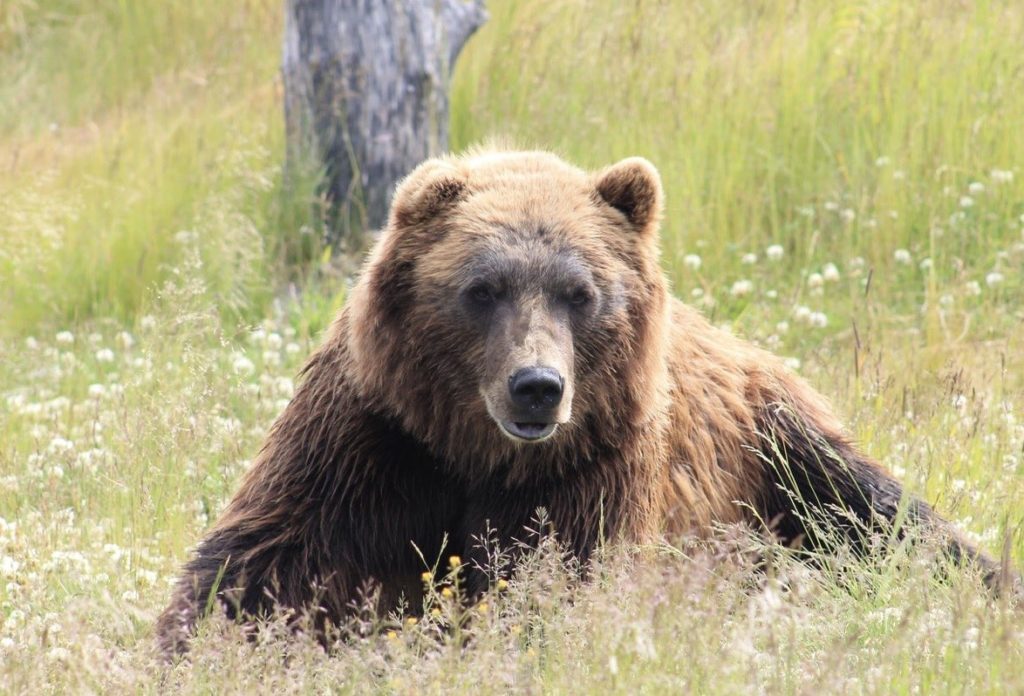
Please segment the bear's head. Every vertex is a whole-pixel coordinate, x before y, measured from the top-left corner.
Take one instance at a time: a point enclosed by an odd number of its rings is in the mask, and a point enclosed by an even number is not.
[[[347,337],[354,380],[367,401],[392,416],[443,460],[463,467],[508,465],[519,459],[536,463],[548,456],[566,465],[576,447],[612,444],[630,429],[641,428],[658,402],[664,364],[666,285],[658,263],[658,230],[663,194],[657,170],[645,159],[630,158],[590,175],[544,152],[483,152],[425,161],[398,186],[386,226],[347,305]]]

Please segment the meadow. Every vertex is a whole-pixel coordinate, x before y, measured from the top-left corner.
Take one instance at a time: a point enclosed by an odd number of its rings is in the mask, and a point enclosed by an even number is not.
[[[719,542],[603,552],[586,584],[578,584],[551,541],[518,574],[473,608],[458,603],[458,569],[444,558],[428,583],[434,608],[421,621],[401,624],[363,611],[331,654],[273,624],[252,643],[224,621],[205,624],[189,659],[166,668],[153,651],[153,626],[182,562],[224,505],[344,297],[353,265],[322,244],[325,222],[315,180],[285,179],[280,50],[282,2],[5,0],[0,5],[0,690],[6,693],[321,692],[504,692],[1016,693],[1024,690],[1024,609],[985,592],[974,572],[937,561],[927,542],[882,547],[869,560],[842,556],[810,566],[740,530],[725,529]],[[667,193],[662,262],[676,293],[725,327],[777,352],[833,401],[861,445],[992,554],[1024,567],[1024,22],[1020,3],[879,0],[860,2],[491,0],[489,21],[464,50],[453,75],[451,133],[456,151],[493,136],[552,150],[588,168],[642,154],[660,169]]]

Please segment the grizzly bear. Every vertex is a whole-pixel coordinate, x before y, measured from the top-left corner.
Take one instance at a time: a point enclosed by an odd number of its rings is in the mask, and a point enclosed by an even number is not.
[[[589,174],[545,152],[482,151],[425,161],[398,186],[384,231],[325,341],[309,360],[295,396],[277,420],[241,487],[187,565],[156,631],[166,652],[181,651],[213,592],[230,616],[256,618],[276,606],[298,610],[314,607],[324,621],[339,621],[369,581],[391,605],[422,590],[423,560],[451,554],[474,560],[481,553],[477,541],[485,532],[507,546],[521,539],[540,507],[563,546],[584,563],[602,538],[642,544],[666,535],[705,534],[721,523],[746,523],[768,529],[784,543],[820,543],[816,520],[863,546],[863,526],[895,519],[898,512],[945,535],[951,555],[979,563],[990,584],[1000,575],[999,566],[963,541],[921,501],[905,498],[900,484],[852,445],[825,400],[774,356],[710,324],[702,315],[671,296],[659,262],[658,231],[664,198],[658,173],[648,161],[634,157]]]

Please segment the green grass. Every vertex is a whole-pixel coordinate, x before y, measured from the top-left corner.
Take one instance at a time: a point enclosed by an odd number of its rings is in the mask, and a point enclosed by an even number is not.
[[[211,301],[235,319],[259,317],[275,291],[267,279],[279,282],[297,271],[290,263],[315,258],[322,223],[315,216],[315,177],[302,177],[286,185],[281,171],[284,147],[276,39],[281,32],[278,2],[215,3],[103,2],[82,11],[76,3],[25,3],[23,31],[5,36],[6,50],[0,63],[0,159],[11,174],[0,180],[0,289],[1,323],[19,332],[43,324],[111,315],[126,321],[143,308],[187,249],[198,249],[203,262],[202,274]]]
[[[456,604],[439,597],[441,617],[346,645],[332,658],[293,638],[248,645],[232,627],[210,622],[191,661],[163,675],[150,652],[153,622],[181,562],[226,501],[291,389],[299,367],[344,298],[344,281],[319,245],[323,230],[314,174],[286,185],[279,58],[283,13],[280,1],[207,2],[6,0],[0,14],[0,691],[355,691],[440,692],[469,686],[477,691],[924,692],[1014,693],[1023,690],[1024,624],[1020,611],[989,600],[971,573],[951,568],[947,584],[937,581],[926,551],[902,547],[869,561],[812,570],[771,550],[768,575],[751,574],[751,540],[604,558],[589,585],[573,586],[553,553],[543,554],[464,628],[473,636],[467,648],[438,625],[464,619]],[[592,168],[635,153],[651,158],[664,176],[668,205],[663,234],[664,265],[677,292],[715,320],[786,356],[835,403],[861,445],[992,552],[1024,561],[1024,128],[1023,9],[1012,3],[797,3],[491,0],[491,20],[470,42],[457,65],[452,92],[452,143],[457,149],[493,137],[551,149]]]
[[[1016,50],[1024,25],[1022,9],[982,3],[953,11],[948,3],[671,3],[666,2],[501,3],[457,65],[452,140],[459,146],[496,134],[555,149],[574,160],[595,167],[635,153],[651,158],[663,173],[667,189],[666,268],[682,280],[681,256],[706,241],[700,253],[719,270],[737,271],[738,251],[759,251],[771,243],[783,243],[797,264],[862,255],[879,269],[892,270],[892,250],[901,246],[933,258],[940,282],[950,278],[949,265],[958,257],[984,271],[1014,232],[1024,207],[1021,179],[981,199],[955,227],[949,224],[970,181],[988,182],[991,169],[1013,167],[1024,147],[1024,135],[1017,123],[1024,99],[1014,80],[1024,65]],[[951,227],[943,241],[932,241],[929,230]],[[854,213],[852,221],[844,223],[843,210]]]

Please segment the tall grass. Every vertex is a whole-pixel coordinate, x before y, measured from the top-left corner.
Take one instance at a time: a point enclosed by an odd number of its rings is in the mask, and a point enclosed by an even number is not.
[[[1024,634],[1019,611],[987,596],[969,570],[949,568],[940,582],[927,543],[814,569],[732,531],[721,544],[608,553],[579,586],[550,547],[483,607],[462,608],[442,594],[438,616],[400,627],[368,615],[350,629],[372,637],[344,642],[332,656],[272,625],[254,645],[216,620],[205,626],[190,660],[166,671],[150,653],[153,624],[181,562],[224,504],[292,390],[297,370],[344,298],[343,281],[322,273],[316,173],[286,182],[278,64],[282,9],[279,0],[212,2],[5,0],[0,4],[0,691],[350,691],[435,692],[472,687],[475,691],[926,692],[1020,692]],[[664,264],[677,293],[723,324],[780,353],[834,401],[862,446],[988,550],[1024,565],[1024,315],[1024,91],[1024,8],[1011,2],[722,2],[490,0],[491,19],[472,40],[457,65],[452,94],[452,142],[457,149],[495,135],[554,150],[593,168],[634,153],[649,157],[661,171],[669,201],[663,234]]]
[[[1009,239],[1018,240],[1024,203],[1024,182],[1020,178],[976,200],[976,207],[965,211],[959,203],[971,182],[989,183],[991,170],[1018,167],[1024,147],[1024,130],[1019,127],[1024,95],[1017,86],[1024,67],[1018,41],[1024,30],[1024,8],[1014,3],[880,2],[662,2],[657,0],[550,2],[491,2],[492,19],[472,41],[457,65],[453,104],[453,140],[459,147],[493,135],[507,135],[525,144],[554,148],[584,165],[597,166],[635,153],[648,157],[659,167],[666,185],[665,266],[679,282],[690,280],[681,260],[694,249],[720,273],[738,273],[740,252],[758,252],[774,242],[785,246],[794,265],[862,256],[876,268],[875,286],[919,302],[924,282],[908,283],[894,272],[893,251],[904,246],[918,257],[931,256],[938,283],[952,280],[957,259],[975,273],[988,271]]]
[[[3,323],[16,330],[30,329],[42,322],[112,314],[127,320],[145,304],[186,248],[199,248],[210,297],[228,314],[247,317],[262,311],[278,283],[293,270],[288,263],[308,261],[315,253],[321,223],[315,214],[315,177],[282,179],[283,134],[276,44],[281,30],[281,9],[278,2],[213,3],[111,2],[91,3],[24,3],[17,30],[8,30],[0,63],[0,161],[9,174],[0,179],[0,303],[4,304]]]

